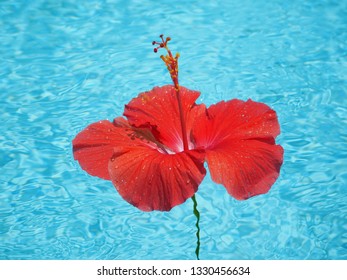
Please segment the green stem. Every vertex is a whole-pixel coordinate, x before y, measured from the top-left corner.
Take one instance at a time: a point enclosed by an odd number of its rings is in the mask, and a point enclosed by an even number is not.
[[[197,244],[195,253],[196,253],[197,260],[199,260],[200,242],[200,229],[199,225],[200,217],[200,213],[197,208],[197,202],[194,194],[192,197],[192,198],[194,205],[194,210],[193,212],[197,219],[196,224],[197,231],[196,234],[197,240]]]

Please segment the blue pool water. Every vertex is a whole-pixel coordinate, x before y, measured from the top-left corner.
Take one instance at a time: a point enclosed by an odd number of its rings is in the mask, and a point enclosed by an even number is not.
[[[201,259],[347,259],[347,1],[328,0],[324,1],[232,1],[178,1],[102,0],[82,1],[60,0],[8,1],[0,2],[0,127],[0,259],[195,259],[195,218],[191,199],[167,213],[159,212],[144,213],[125,202],[118,194],[112,183],[87,175],[72,158],[71,141],[87,124],[103,119],[111,119],[122,114],[124,105],[139,93],[170,82],[170,78],[157,54],[153,54],[151,42],[163,33],[172,37],[171,49],[180,52],[180,81],[183,86],[201,91],[200,101],[208,105],[221,101],[236,98],[265,102],[277,111],[282,132],[277,141],[285,148],[285,158],[280,177],[268,194],[240,202],[229,196],[224,188],[212,182],[208,174],[196,195],[201,215]]]

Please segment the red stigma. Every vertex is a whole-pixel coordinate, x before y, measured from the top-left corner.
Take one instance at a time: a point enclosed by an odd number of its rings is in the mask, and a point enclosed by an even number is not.
[[[164,35],[160,35],[159,37],[161,38],[161,42],[154,41],[153,40],[152,45],[158,45],[158,47],[156,49],[158,50],[160,48],[166,48],[168,51],[167,45],[168,41],[172,40],[170,39],[172,38],[168,37],[164,40]]]
[[[157,47],[153,49],[156,54],[160,48],[165,48],[167,52],[167,55],[162,55],[160,56],[166,65],[171,77],[177,91],[179,89],[178,78],[178,60],[179,56],[178,52],[174,57],[172,54],[169,48],[168,47],[168,42],[172,39],[169,37],[164,38],[164,35],[161,34],[159,37],[161,38],[161,42],[154,41],[153,40],[152,45],[157,45]]]

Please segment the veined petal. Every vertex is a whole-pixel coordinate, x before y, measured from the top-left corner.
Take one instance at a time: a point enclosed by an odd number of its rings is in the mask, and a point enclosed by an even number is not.
[[[234,140],[229,142],[226,141],[210,150],[206,150],[206,157],[211,175],[213,181],[220,184],[224,185],[230,195],[239,200],[247,199],[253,196],[267,193],[278,177],[283,160],[283,148],[279,145],[272,145],[265,142],[254,140]]]
[[[198,146],[208,147],[210,148],[226,139],[258,139],[259,141],[268,142],[273,144],[276,137],[280,132],[280,129],[277,117],[276,112],[266,105],[266,104],[249,100],[245,102],[237,99],[234,99],[227,102],[223,101],[211,106],[207,110],[207,116],[200,115],[198,123],[200,123],[194,129],[193,135]]]
[[[200,114],[198,124],[193,131],[193,135],[197,147],[203,147],[206,151],[206,158],[211,174],[212,179],[217,183],[223,184],[231,195],[237,199],[246,199],[252,196],[265,193],[269,190],[279,175],[280,168],[283,161],[283,150],[281,146],[275,144],[275,137],[279,134],[280,130],[276,114],[271,108],[264,104],[250,100],[246,102],[235,99],[227,102],[223,101],[207,109],[206,116]]]
[[[150,91],[142,93],[137,97],[131,100],[129,104],[125,106],[124,114],[128,119],[130,124],[139,127],[151,127],[153,133],[157,139],[165,145],[172,149],[173,152],[179,152],[183,151],[182,133],[176,93],[174,86],[167,85],[162,87],[155,87]],[[190,90],[184,87],[180,87],[180,93],[188,137],[190,135],[197,113],[205,109],[205,105],[196,105],[194,101],[199,97],[200,93],[196,91]],[[190,149],[194,148],[192,141],[189,144]]]
[[[131,128],[126,120],[122,118],[116,118],[113,123],[107,120],[103,120],[92,124],[79,133],[77,135],[72,142],[73,144],[73,151],[74,159],[78,161],[82,168],[91,175],[99,177],[107,180],[111,180],[108,170],[108,163],[113,154],[114,147],[121,146],[132,146],[141,144],[143,142],[139,142],[138,136]],[[147,136],[143,133],[143,139]]]
[[[173,154],[165,154],[161,153],[157,150],[144,146],[136,146],[138,147],[126,148],[118,147],[114,148],[114,153],[109,163],[109,172],[113,183],[122,197],[131,204],[144,211],[160,210],[161,211],[168,211],[175,206],[181,204],[189,198],[193,196],[206,173],[206,171],[203,165],[204,159],[204,152],[195,150]]]
[[[206,173],[204,166],[204,152],[200,150],[194,150],[173,154],[168,154],[166,146],[157,141],[149,129],[145,128],[137,128],[130,126],[128,122],[122,118],[116,118],[113,123],[106,120],[91,124],[76,136],[73,142],[73,148],[74,158],[79,161],[81,167],[91,175],[112,181],[123,198],[135,206],[144,211],[158,210],[167,211],[194,195]]]

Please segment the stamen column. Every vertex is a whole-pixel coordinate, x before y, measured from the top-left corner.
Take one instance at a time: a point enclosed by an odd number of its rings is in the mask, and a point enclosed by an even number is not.
[[[168,46],[168,41],[172,40],[170,39],[172,38],[168,37],[164,40],[163,35],[160,35],[162,42],[158,42],[154,41],[151,43],[154,45],[160,45],[156,48],[154,48],[154,52],[157,52],[159,48],[164,48],[166,49],[168,54],[166,56],[162,55],[160,56],[161,58],[164,62],[169,72],[174,85],[176,91],[176,95],[178,103],[179,114],[182,132],[183,149],[185,151],[189,150],[188,144],[188,140],[186,127],[185,116],[184,117],[182,102],[180,92],[180,88],[178,80],[178,62],[179,54],[177,53],[174,58]]]

